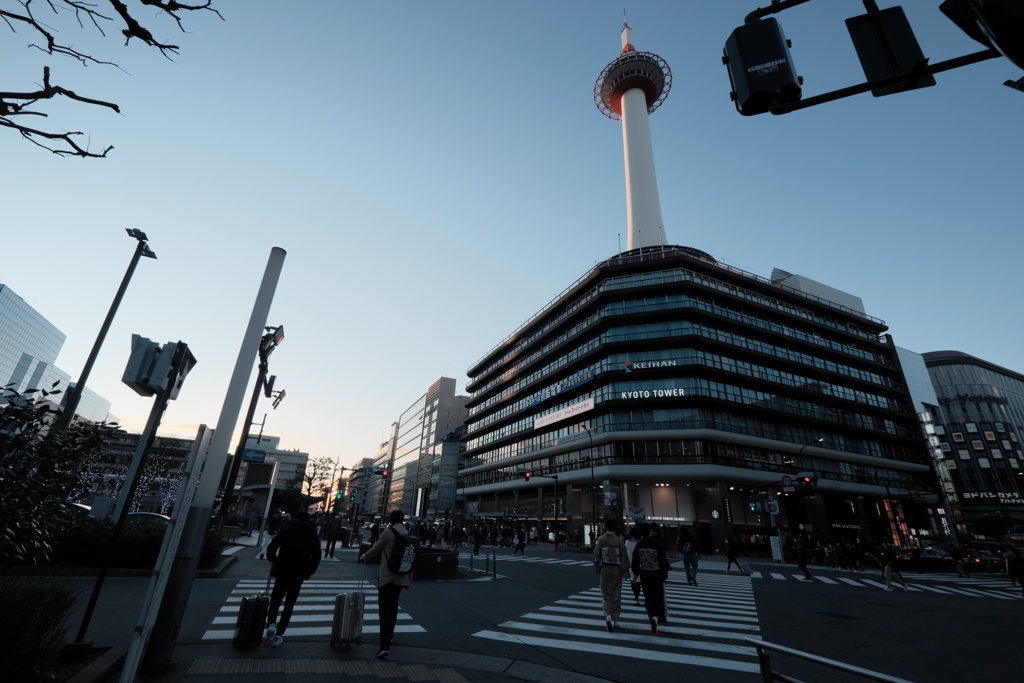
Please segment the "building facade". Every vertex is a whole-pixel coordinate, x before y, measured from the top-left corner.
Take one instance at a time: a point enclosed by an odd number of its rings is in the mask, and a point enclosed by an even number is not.
[[[55,383],[61,391],[56,397],[61,398],[65,396],[70,385],[70,375],[55,365],[59,353],[66,339],[63,333],[8,287],[0,283],[0,403],[6,402],[4,395],[11,396],[13,391],[23,394],[30,389],[45,389],[49,392]],[[76,413],[76,417],[92,422],[106,422],[117,421],[110,414],[111,403],[86,387]]]
[[[467,515],[508,519],[536,527],[543,539],[558,533],[585,540],[605,516],[695,527],[705,552],[722,551],[727,540],[767,551],[775,527],[794,535],[808,533],[818,541],[906,542],[916,522],[894,493],[925,495],[934,492],[934,480],[918,421],[886,324],[865,313],[857,297],[779,270],[768,279],[725,265],[697,249],[666,245],[623,252],[595,266],[553,302],[469,368],[466,439],[463,470]],[[805,472],[817,476],[817,487],[801,490],[795,481]]]
[[[959,351],[936,351],[922,354],[938,399],[938,413],[935,427],[940,449],[945,455],[959,496],[963,519],[969,534],[975,538],[1000,538],[1012,529],[1024,532],[1024,447],[1021,442],[1024,425],[1024,375]]]

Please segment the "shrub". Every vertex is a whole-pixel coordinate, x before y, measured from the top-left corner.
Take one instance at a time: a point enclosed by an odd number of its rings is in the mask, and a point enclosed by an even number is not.
[[[0,681],[30,680],[39,670],[57,659],[68,627],[67,622],[73,606],[78,598],[78,592],[63,582],[44,581],[0,576],[0,602],[3,606],[4,618],[0,620]]]
[[[151,523],[130,523],[125,525],[116,544],[112,548],[111,541],[114,526],[92,518],[85,518],[78,528],[67,530],[54,540],[51,561],[52,566],[73,567],[100,567],[108,557],[111,568],[128,568],[153,569],[168,526]],[[213,534],[207,534],[199,564],[202,569],[211,568],[218,563],[223,547],[223,542]]]

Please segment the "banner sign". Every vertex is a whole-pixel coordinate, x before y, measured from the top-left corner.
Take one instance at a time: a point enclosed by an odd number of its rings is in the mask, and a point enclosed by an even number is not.
[[[573,417],[581,413],[589,411],[594,408],[594,399],[590,398],[535,419],[533,428],[538,429],[553,423]]]

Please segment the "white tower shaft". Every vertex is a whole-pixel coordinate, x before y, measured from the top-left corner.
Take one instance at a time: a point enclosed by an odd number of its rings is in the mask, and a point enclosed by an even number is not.
[[[655,167],[646,96],[641,88],[632,88],[623,94],[621,101],[625,170],[626,198],[628,226],[627,250],[666,244]]]

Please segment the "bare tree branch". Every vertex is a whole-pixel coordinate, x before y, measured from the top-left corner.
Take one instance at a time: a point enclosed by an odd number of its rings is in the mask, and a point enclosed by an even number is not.
[[[29,108],[60,95],[85,104],[107,107],[120,114],[120,107],[114,103],[79,95],[70,89],[49,84],[49,66],[44,68],[44,84],[41,90],[29,92],[0,92],[0,126],[19,132],[25,139],[56,154],[67,156],[104,157],[113,147],[109,146],[101,153],[93,153],[75,143],[71,136],[79,136],[80,132],[57,132],[40,130],[21,125],[12,119],[17,116],[48,116],[45,112]],[[129,6],[132,0],[106,0],[115,13],[111,17],[102,13],[98,4],[80,0],[42,0],[43,6],[51,10],[55,17],[71,16],[82,30],[89,23],[105,38],[104,24],[122,23],[121,31],[127,45],[133,37],[158,50],[169,59],[172,54],[178,54],[179,46],[157,39],[150,29],[140,23]],[[32,9],[41,3],[31,0],[7,0],[21,7],[17,10],[0,8],[0,18],[15,33],[19,27],[26,27],[45,40],[45,44],[29,44],[28,46],[52,55],[63,55],[79,61],[83,65],[108,65],[121,69],[116,63],[95,58],[57,40],[57,31],[38,18]],[[165,15],[173,19],[181,31],[185,32],[181,16],[183,12],[207,10],[224,19],[218,10],[212,7],[213,1],[185,3],[174,0],[135,0],[139,6],[156,8],[158,16]],[[61,141],[65,147],[53,148],[42,143],[40,139]]]

